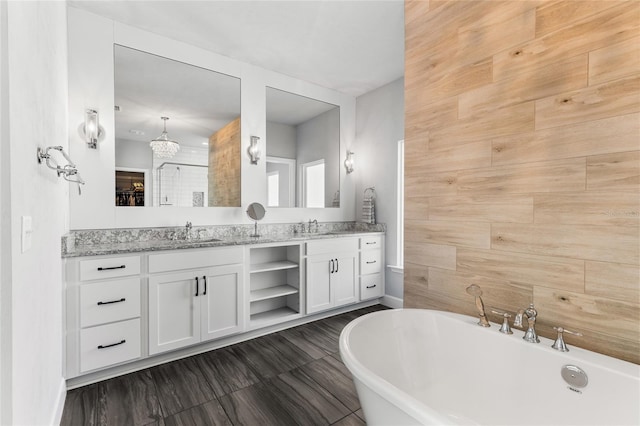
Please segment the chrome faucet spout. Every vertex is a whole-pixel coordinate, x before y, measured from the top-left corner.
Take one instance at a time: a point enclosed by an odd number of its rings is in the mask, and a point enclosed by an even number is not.
[[[523,317],[527,318],[528,327],[523,338],[525,341],[533,343],[539,343],[540,341],[536,333],[535,328],[535,324],[537,317],[537,311],[534,307],[532,302],[527,309],[521,309],[518,311],[513,323],[515,327],[522,327],[523,323]]]

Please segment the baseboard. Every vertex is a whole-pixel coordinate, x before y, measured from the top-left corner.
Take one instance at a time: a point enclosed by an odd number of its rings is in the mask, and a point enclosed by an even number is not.
[[[67,392],[66,381],[61,377],[60,385],[58,391],[58,395],[56,399],[55,410],[52,414],[52,420],[51,425],[60,425],[63,413],[66,397]]]
[[[383,305],[391,308],[398,309],[403,308],[403,299],[387,295],[385,295],[381,298],[380,303]]]

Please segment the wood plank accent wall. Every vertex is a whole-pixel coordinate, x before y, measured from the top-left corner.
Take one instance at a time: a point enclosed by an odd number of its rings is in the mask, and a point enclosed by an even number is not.
[[[584,337],[567,336],[568,343],[640,364],[640,1],[427,1],[405,0],[405,266],[404,307],[432,308],[476,315],[473,299],[464,292],[472,282],[483,287],[485,305],[514,312],[533,301],[540,314],[537,329],[542,336],[554,338],[553,325],[584,333]]]
[[[240,116],[210,136],[209,141],[208,178],[208,206],[240,207],[241,203],[241,157]]]

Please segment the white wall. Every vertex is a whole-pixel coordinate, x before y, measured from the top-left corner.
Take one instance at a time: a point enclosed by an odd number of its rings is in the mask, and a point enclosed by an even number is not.
[[[356,215],[359,221],[362,216],[362,203],[364,188],[374,186],[377,194],[376,207],[376,218],[378,223],[387,223],[386,244],[386,261],[389,266],[395,264],[398,249],[396,241],[398,228],[397,223],[397,143],[404,138],[404,79],[399,79],[382,87],[357,98],[356,103],[356,142],[353,148],[354,154],[354,171],[351,175],[357,179],[356,188]],[[386,269],[386,295],[402,299],[403,295],[403,275]]]
[[[266,151],[268,156],[295,159],[297,155],[296,138],[296,130],[295,126],[273,122],[267,122],[266,127]]]
[[[266,205],[266,164],[262,144],[263,158],[257,165],[251,165],[247,155],[242,156],[241,208],[223,207],[199,209],[179,207],[143,209],[117,208],[113,205],[114,172],[115,162],[114,143],[113,44],[116,43],[241,78],[241,153],[246,153],[252,134],[265,140],[266,126],[266,86],[272,87],[340,106],[341,138],[341,154],[351,145],[355,137],[355,99],[347,95],[219,55],[193,46],[140,30],[70,7],[69,12],[69,121],[71,153],[86,181],[82,197],[71,191],[70,198],[71,212],[70,229],[120,228],[124,227],[179,226],[189,220],[195,225],[203,225],[252,223],[244,212],[251,202],[260,202]],[[341,193],[344,197],[340,208],[316,209],[281,208],[268,211],[264,220],[275,223],[298,222],[314,218],[320,221],[355,220],[354,181],[341,169]],[[100,111],[100,123],[105,129],[105,135],[97,150],[88,149],[76,130],[83,119],[83,112],[87,107]]]
[[[67,114],[67,59],[66,2],[6,2],[6,21],[2,26],[2,60],[3,66],[2,89],[2,217],[2,316],[2,424],[37,425],[52,424],[58,421],[65,393],[65,384],[62,371],[63,345],[62,319],[63,314],[60,236],[67,232],[69,185],[50,170],[36,162],[36,147],[58,145],[68,148]],[[22,216],[31,216],[33,221],[32,248],[25,252],[21,251],[20,225]],[[10,329],[4,329],[8,314]],[[10,292],[10,302],[4,299]]]

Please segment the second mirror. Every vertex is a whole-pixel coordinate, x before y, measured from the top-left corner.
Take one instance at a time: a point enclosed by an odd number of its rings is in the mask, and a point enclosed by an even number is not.
[[[267,207],[299,207],[312,208],[339,207],[340,169],[340,110],[339,106],[273,88],[267,86],[266,91],[266,175],[268,192]]]

